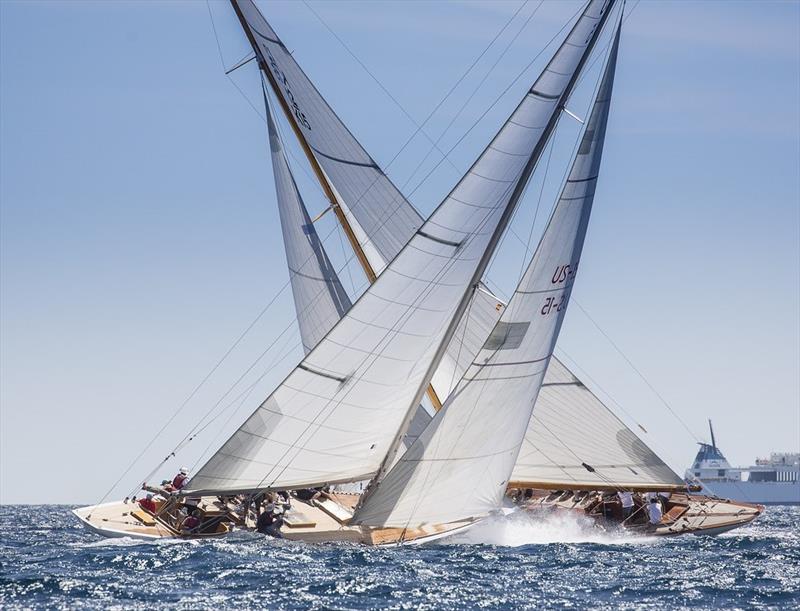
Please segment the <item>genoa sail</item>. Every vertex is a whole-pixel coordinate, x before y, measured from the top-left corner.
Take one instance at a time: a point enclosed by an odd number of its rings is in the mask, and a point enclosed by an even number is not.
[[[511,487],[557,489],[620,489],[650,491],[661,490],[685,490],[686,483],[620,420],[575,376],[561,363],[553,359],[541,391],[521,450],[511,478]]]
[[[568,97],[608,15],[609,2],[594,0],[585,10],[548,66],[465,176],[358,301],[190,481],[188,493],[238,492],[269,488],[288,488],[364,479],[377,474],[389,463],[458,322],[514,209],[556,123],[560,108]]]
[[[350,308],[352,304],[342,284],[325,251],[294,181],[270,108],[267,107],[268,132],[278,207],[288,268],[302,344],[306,355],[327,334],[330,329]]]
[[[481,516],[500,506],[527,430],[530,418],[564,318],[575,279],[591,212],[599,169],[616,63],[619,34],[618,28],[592,112],[567,181],[533,258],[500,319],[457,387],[420,437],[391,470],[354,516],[355,523],[411,528],[425,524]]]

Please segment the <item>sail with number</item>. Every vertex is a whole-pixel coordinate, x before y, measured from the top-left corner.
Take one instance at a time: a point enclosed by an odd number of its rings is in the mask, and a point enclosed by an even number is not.
[[[567,181],[536,251],[503,314],[457,387],[420,437],[391,470],[354,516],[354,522],[366,525],[384,525],[404,528],[482,515],[500,506],[527,430],[530,418],[561,327],[574,283],[591,211],[599,169],[614,77],[619,37],[618,27],[607,64],[586,129]]]
[[[611,488],[658,489],[681,488],[683,484],[679,477],[594,395],[565,364],[553,355],[514,474],[512,485],[517,487],[584,488]],[[463,375],[501,315],[505,305],[484,288],[475,293],[431,382],[439,397],[446,398]],[[344,312],[321,291],[297,291],[294,286],[297,275],[293,274],[293,288],[300,330],[306,352],[328,331]],[[404,444],[410,445],[431,419],[427,410],[420,406],[404,439]],[[318,248],[322,255],[311,258],[305,264],[313,269],[305,272],[318,277],[336,277],[326,262],[321,243]],[[391,244],[384,244],[383,233],[368,236],[384,253],[391,250]],[[283,231],[287,250],[292,249],[291,240],[307,241],[307,237],[296,232],[290,235]],[[310,113],[314,122],[324,122],[324,117]],[[405,199],[399,206],[414,210]],[[383,264],[381,259],[370,261],[377,267]],[[598,465],[594,471],[588,470],[584,465]],[[406,242],[413,234],[413,229],[408,232]]]
[[[549,64],[477,161],[385,270],[345,315],[191,480],[189,486],[191,493],[247,491],[266,488],[287,488],[363,479],[379,474],[388,466],[469,301],[476,281],[481,277],[555,125],[560,112],[608,16],[609,2],[594,0],[586,8]]]
[[[329,184],[333,186],[336,201],[331,203],[342,208],[376,276],[399,253],[410,237],[424,223],[421,217],[342,122],[306,75],[252,0],[230,0],[258,58],[262,70],[297,130],[321,168]]]

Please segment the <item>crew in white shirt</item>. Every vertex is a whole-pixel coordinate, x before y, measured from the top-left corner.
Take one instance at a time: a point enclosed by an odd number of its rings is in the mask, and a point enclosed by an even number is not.
[[[634,505],[632,493],[628,491],[620,491],[616,494],[620,500],[622,506],[622,510],[623,520],[627,520],[632,514]]]
[[[656,498],[650,500],[648,508],[649,521],[650,525],[656,526],[661,523],[663,513],[660,504]]]

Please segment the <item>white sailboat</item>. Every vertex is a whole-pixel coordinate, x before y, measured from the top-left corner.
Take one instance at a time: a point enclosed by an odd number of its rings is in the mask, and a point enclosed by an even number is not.
[[[442,474],[438,482],[464,489],[459,503],[449,503],[434,521],[417,476],[408,481],[405,474],[412,464],[426,464],[411,457],[439,446],[443,438],[457,451],[465,429],[453,414],[483,410],[478,389],[488,383],[472,367],[462,382],[470,392],[456,391],[398,462],[405,435],[581,72],[610,14],[615,0],[594,0],[589,3],[541,75],[466,175],[384,267],[371,286],[308,352],[305,358],[191,479],[187,487],[163,503],[149,521],[124,503],[85,508],[75,512],[90,529],[109,535],[181,536],[175,519],[180,506],[189,497],[212,527],[201,529],[207,536],[228,530],[226,498],[266,491],[301,489],[369,479],[369,486],[354,508],[334,496],[309,504],[288,516],[286,536],[307,540],[356,540],[373,544],[424,541],[463,529],[499,506],[563,317],[563,307],[544,317],[523,297],[519,309],[507,307],[484,349],[502,355],[502,328],[530,330],[510,336],[516,353],[538,355],[529,365],[497,359],[497,369],[524,367],[524,391],[535,395],[507,406],[505,417],[518,437],[502,439],[502,450],[494,447],[498,440],[485,442],[502,457],[496,461],[484,452],[474,460],[489,461],[491,476],[479,485]],[[253,44],[263,74],[281,94],[296,131],[307,130],[305,141],[318,163],[311,166],[328,178],[340,171],[339,165],[368,171],[397,208],[392,185],[351,136],[337,139],[321,124],[317,131],[305,111],[305,105],[290,69],[296,65],[251,1],[232,3]],[[368,231],[357,216],[358,202],[343,194],[348,184],[355,184],[350,170],[338,182],[331,203],[343,216],[350,214],[362,230],[353,234],[371,247],[363,251],[389,260],[392,244],[373,237],[394,218],[376,218]],[[284,160],[274,159],[284,206],[303,207]],[[535,257],[521,287],[536,286],[551,263],[549,252]],[[327,274],[295,277],[323,284],[328,305],[345,306],[331,298],[338,286]],[[397,518],[411,501],[423,517]],[[326,265],[319,248],[312,254],[322,270]],[[482,421],[468,420],[475,433],[483,433]],[[301,282],[294,282],[295,297],[302,301]],[[374,199],[362,208],[375,215]],[[421,440],[435,437],[438,444],[431,446]],[[584,228],[572,241],[582,244]],[[530,317],[522,324],[513,317]]]
[[[508,488],[560,491],[548,496],[537,495],[541,503],[550,504],[561,498],[559,506],[574,508],[574,499],[593,499],[596,492],[636,491],[647,492],[660,491],[673,494],[660,534],[706,531],[721,524],[738,526],[759,516],[761,507],[715,501],[686,494],[686,483],[625,425],[561,362],[553,356]],[[350,240],[368,278],[373,280],[393,255],[396,242],[410,239],[422,221],[410,203],[401,195],[336,117],[252,2],[234,3],[246,32],[251,23],[269,34],[262,43],[274,69],[273,85],[278,80],[285,85],[272,88],[312,164],[323,164],[326,172],[318,172],[324,192],[330,193],[331,205],[344,211],[339,217],[347,236],[361,236],[361,242]],[[441,409],[440,397],[447,398],[475,359],[506,306],[484,288],[473,292],[470,304],[432,378],[428,393],[434,409]],[[304,144],[309,121],[347,141],[349,157],[336,156],[347,154]],[[604,132],[612,79],[606,79],[610,92],[598,102],[586,131],[597,134],[600,121]],[[410,446],[431,416],[420,405],[403,441]],[[374,222],[378,213],[385,219],[403,218],[403,222],[392,224],[391,240],[380,229],[383,224]],[[303,310],[326,306],[295,300],[301,328]],[[374,199],[378,202],[392,202],[391,206],[364,207],[362,201]],[[299,99],[306,110],[300,122],[295,118]],[[368,179],[367,187],[353,188]],[[287,241],[287,260],[292,261]],[[592,510],[593,506],[587,503],[580,506]],[[360,252],[361,245],[370,245]]]
[[[167,498],[152,515],[125,501],[75,510],[86,527],[107,536],[172,537],[215,536],[248,524],[247,516],[229,502],[232,497],[250,498],[258,494],[368,481],[365,495],[329,492],[309,501],[295,500],[284,520],[283,536],[309,541],[356,541],[373,544],[430,541],[467,528],[501,506],[508,487],[559,490],[558,494],[537,498],[539,506],[577,507],[569,499],[590,499],[586,490],[666,490],[685,493],[685,483],[623,424],[552,353],[573,284],[597,180],[618,48],[620,19],[596,101],[570,175],[535,254],[509,304],[503,304],[486,290],[477,290],[488,263],[614,5],[614,0],[589,2],[549,64],[478,160],[425,223],[327,104],[251,0],[231,0],[253,49],[263,77],[269,137],[280,217],[298,323],[306,357],[191,480],[181,495]],[[268,102],[269,88],[278,101],[372,286],[353,305],[328,258],[293,179]],[[194,497],[207,527],[188,533],[180,530],[181,504]],[[421,403],[426,393],[435,414],[433,418]]]

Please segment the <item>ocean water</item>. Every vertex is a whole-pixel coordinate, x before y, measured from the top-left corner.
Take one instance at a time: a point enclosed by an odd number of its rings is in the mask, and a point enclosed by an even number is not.
[[[237,533],[228,538],[209,541],[140,542],[128,539],[104,539],[83,530],[65,506],[0,506],[0,609],[32,608],[163,609],[233,608],[324,609],[449,609],[564,608],[569,607],[663,609],[760,608],[785,609],[800,608],[800,507],[772,507],[753,524],[717,537],[626,538],[609,534],[567,517],[538,522],[524,516],[500,517],[452,543],[418,547],[382,549],[340,544],[312,545],[269,539],[250,533]]]

